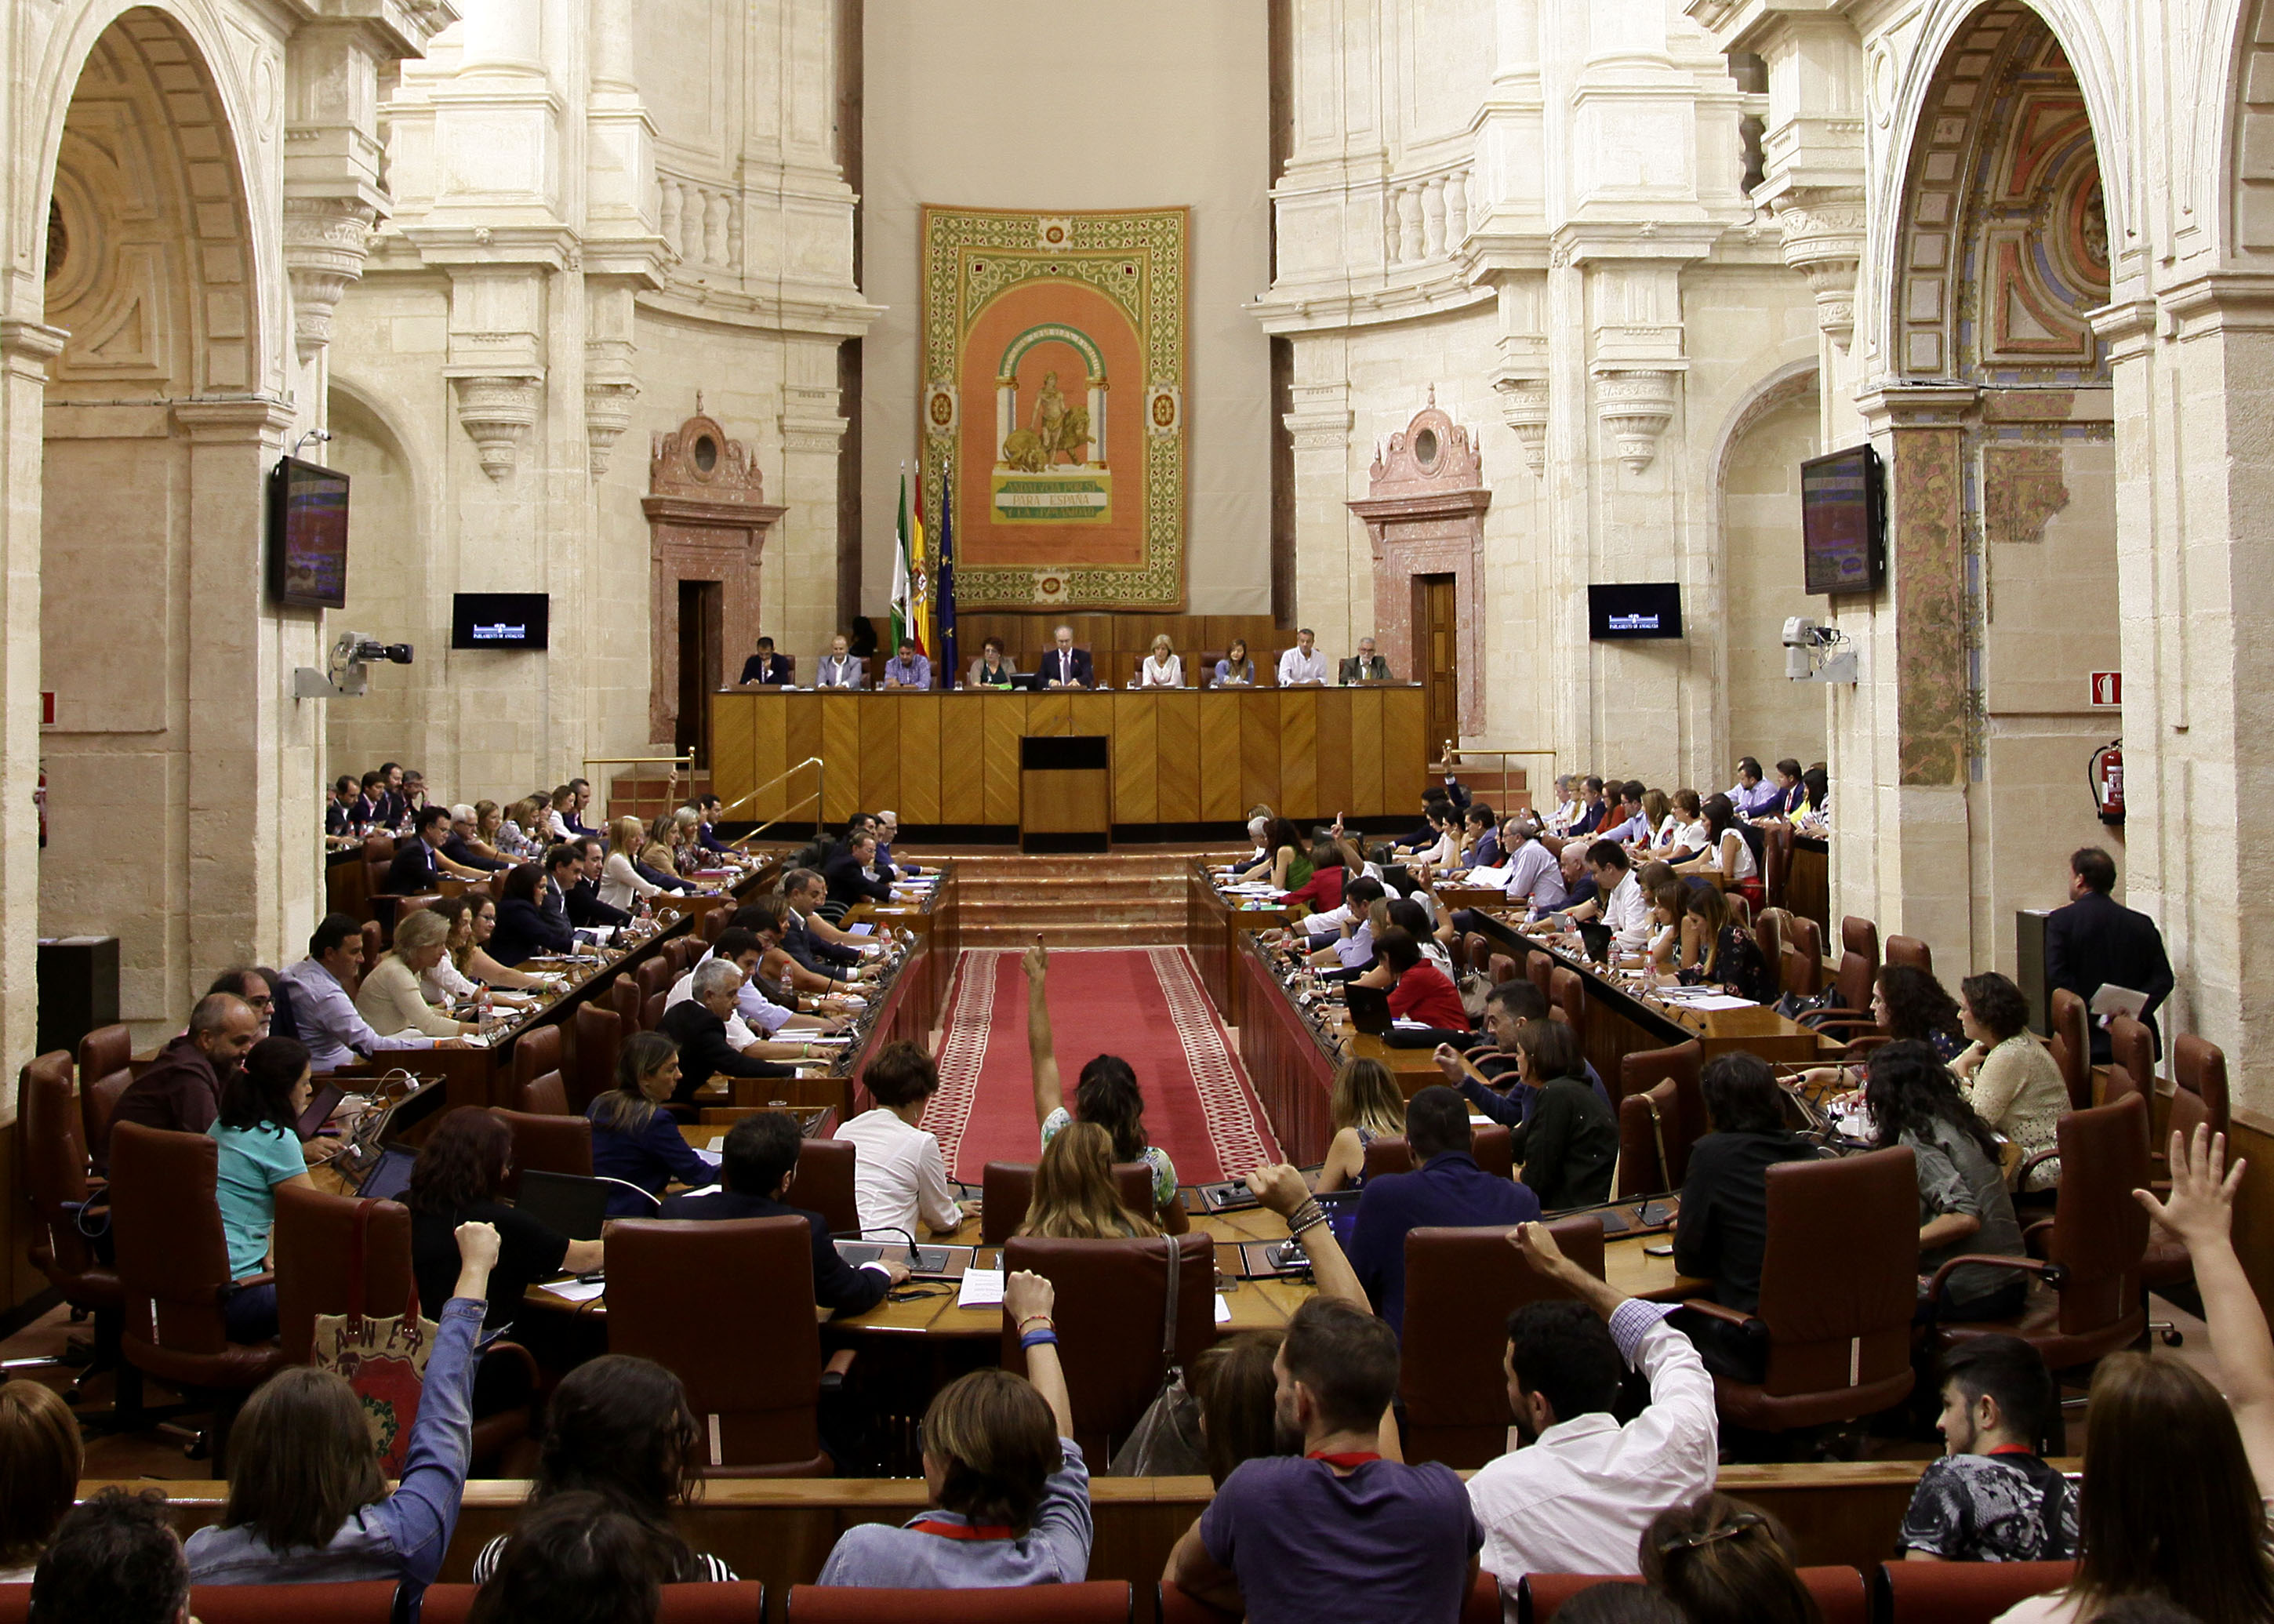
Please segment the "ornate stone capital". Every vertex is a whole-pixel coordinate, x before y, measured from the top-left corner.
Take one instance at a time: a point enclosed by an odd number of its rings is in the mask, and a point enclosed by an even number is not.
[[[629,339],[588,339],[586,345],[585,424],[588,446],[588,477],[598,479],[608,467],[614,444],[629,427],[634,403],[640,392],[634,369],[634,347]]]
[[[1819,328],[1844,352],[1853,338],[1856,278],[1864,247],[1867,218],[1862,189],[1816,188],[1789,192],[1775,201],[1776,220],[1782,234],[1782,256],[1787,265],[1807,279],[1816,298]]]
[[[305,365],[330,342],[334,313],[348,286],[361,277],[377,210],[368,201],[354,197],[288,197],[283,205],[284,256],[293,293],[297,354]]]
[[[1669,369],[1599,369],[1596,380],[1597,417],[1616,448],[1616,455],[1633,472],[1640,473],[1653,462],[1660,437],[1673,416],[1680,372]]]
[[[502,482],[514,472],[521,442],[536,420],[542,396],[542,379],[532,375],[467,375],[456,377],[459,422],[477,446],[483,469],[493,480]]]
[[[1520,443],[1527,466],[1535,477],[1543,476],[1546,457],[1545,446],[1550,405],[1548,380],[1545,375],[1503,371],[1494,377],[1491,385],[1499,396],[1504,419]]]

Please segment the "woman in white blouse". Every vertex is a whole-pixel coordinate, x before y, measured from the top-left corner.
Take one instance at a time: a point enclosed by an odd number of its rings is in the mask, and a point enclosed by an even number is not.
[[[381,956],[360,983],[355,1000],[357,1010],[373,1031],[383,1036],[419,1035],[438,1038],[456,1038],[475,1029],[440,1013],[426,1003],[418,979],[444,958],[450,922],[427,908],[403,914],[395,926],[391,950]]]
[[[1184,685],[1182,661],[1174,652],[1171,640],[1165,635],[1159,635],[1153,640],[1150,655],[1141,663],[1136,687],[1144,688],[1180,688]]]
[[[1704,847],[1691,857],[1672,862],[1678,874],[1718,873],[1723,877],[1725,891],[1737,891],[1755,908],[1762,905],[1762,881],[1748,842],[1736,825],[1734,805],[1726,795],[1718,793],[1705,801],[1703,809],[1709,838]]]
[[[1699,798],[1694,790],[1684,789],[1675,792],[1671,798],[1672,808],[1660,824],[1655,846],[1668,861],[1676,861],[1704,850],[1710,841],[1710,832],[1703,816]]]
[[[626,815],[610,825],[611,843],[599,888],[600,899],[611,906],[635,912],[638,902],[662,894],[663,888],[641,876],[633,864],[646,841],[644,826],[638,818]]]

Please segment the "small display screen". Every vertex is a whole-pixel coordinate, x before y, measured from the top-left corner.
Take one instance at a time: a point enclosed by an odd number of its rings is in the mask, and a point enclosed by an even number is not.
[[[457,593],[454,601],[452,649],[457,650],[531,650],[548,648],[549,596],[543,593]]]
[[[346,475],[288,457],[281,460],[270,480],[271,595],[281,606],[335,609],[345,607],[350,482]]]
[[[1868,445],[1806,461],[1802,466],[1803,526],[1806,593],[1819,595],[1873,590],[1880,583],[1881,491],[1879,458]]]
[[[1589,586],[1589,635],[1594,641],[1678,639],[1683,636],[1680,589],[1677,583],[1612,584]]]

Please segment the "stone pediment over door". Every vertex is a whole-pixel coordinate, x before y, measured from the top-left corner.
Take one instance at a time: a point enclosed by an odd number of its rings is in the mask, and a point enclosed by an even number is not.
[[[1412,585],[1416,577],[1451,575],[1458,606],[1458,713],[1461,733],[1472,738],[1483,731],[1482,658],[1482,520],[1492,496],[1482,480],[1480,454],[1473,435],[1435,405],[1433,387],[1426,407],[1379,449],[1370,471],[1369,496],[1346,504],[1367,525],[1374,566],[1376,638],[1394,675],[1422,676]]]
[[[761,475],[749,444],[730,439],[719,423],[704,413],[699,395],[697,413],[674,431],[652,435],[650,492],[641,502],[651,528],[651,739],[659,742],[675,739],[680,700],[680,583],[690,581],[719,583],[719,647],[722,662],[734,667],[704,674],[705,690],[731,683],[759,633],[760,558],[766,534],[787,510],[765,502]]]

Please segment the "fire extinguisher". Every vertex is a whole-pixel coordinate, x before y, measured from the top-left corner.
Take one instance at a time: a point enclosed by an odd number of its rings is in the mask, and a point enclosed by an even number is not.
[[[38,846],[43,850],[47,846],[49,838],[48,816],[48,785],[46,770],[43,762],[40,765],[35,795],[38,820]]]
[[[2125,801],[2121,742],[2120,736],[2097,749],[2090,760],[2089,779],[2101,823],[2115,828],[2125,823]]]

